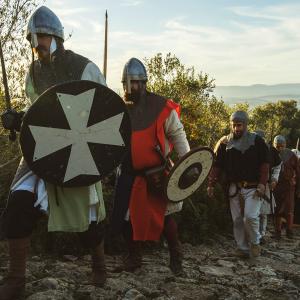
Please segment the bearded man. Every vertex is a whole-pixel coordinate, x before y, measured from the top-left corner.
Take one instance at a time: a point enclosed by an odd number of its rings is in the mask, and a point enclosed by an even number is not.
[[[233,222],[233,230],[234,236],[237,246],[237,254],[241,256],[249,256],[256,257],[260,255],[260,250],[259,215],[262,202],[261,199],[264,196],[269,173],[269,151],[267,146],[262,138],[256,134],[249,132],[247,128],[249,119],[247,113],[243,111],[235,111],[230,118],[231,133],[227,136],[222,137],[218,142],[215,148],[215,161],[209,176],[208,191],[208,196],[213,197],[215,184],[221,179],[221,174],[225,174],[229,185],[228,190],[228,194]]]
[[[177,225],[171,214],[181,210],[182,203],[171,204],[163,193],[162,188],[165,171],[165,160],[174,146],[179,158],[187,153],[190,149],[183,126],[179,118],[179,105],[167,98],[152,93],[146,90],[147,74],[145,67],[141,61],[135,58],[131,58],[124,67],[122,81],[132,126],[131,151],[121,165],[116,187],[115,200],[112,222],[114,232],[122,232],[127,243],[129,254],[122,269],[133,272],[142,265],[141,241],[158,241],[162,233],[167,240],[170,254],[170,267],[173,273],[177,275],[182,274],[182,260],[183,256],[181,244],[178,238]]]

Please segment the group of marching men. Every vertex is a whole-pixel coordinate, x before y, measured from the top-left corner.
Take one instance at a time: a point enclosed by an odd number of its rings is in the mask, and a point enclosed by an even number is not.
[[[170,257],[170,269],[177,277],[183,274],[182,262],[183,258],[182,247],[178,237],[177,226],[172,214],[182,209],[182,202],[170,203],[163,194],[151,192],[143,171],[161,165],[161,158],[154,149],[158,144],[165,157],[174,148],[179,158],[191,151],[180,119],[180,106],[170,99],[148,92],[146,88],[147,78],[146,70],[142,62],[132,57],[124,66],[122,80],[124,91],[124,98],[130,118],[132,128],[131,137],[131,148],[118,170],[111,224],[114,233],[121,233],[127,245],[128,253],[123,265],[115,271],[134,271],[142,265],[141,242],[159,240],[162,234],[167,241]],[[276,227],[276,237],[280,239],[282,217],[285,217],[288,237],[292,238],[293,213],[295,188],[298,188],[299,172],[298,160],[294,153],[287,149],[284,137],[278,135],[273,142],[276,149],[267,145],[261,135],[247,131],[248,117],[244,111],[237,111],[230,117],[231,133],[220,139],[215,150],[215,158],[208,182],[208,196],[213,197],[215,184],[225,176],[233,222],[233,228],[239,254],[243,255],[260,256],[260,243],[266,231],[266,214],[270,213],[269,209],[265,210],[276,199],[275,213]],[[9,272],[0,286],[0,300],[12,300],[25,289],[26,263],[28,256],[32,231],[41,215],[48,213],[48,231],[78,232],[83,245],[91,250],[92,266],[91,282],[97,286],[104,286],[107,277],[104,252],[104,229],[105,209],[102,192],[101,181],[89,186],[66,188],[54,185],[41,179],[29,169],[25,161],[22,159],[10,189],[7,207],[1,221],[2,235],[8,240],[9,252]],[[64,48],[64,33],[62,25],[57,16],[45,6],[40,6],[29,19],[26,38],[30,43],[33,54],[37,59],[32,61],[26,78],[25,91],[32,104],[45,90],[57,84],[75,80],[89,80],[106,86],[105,79],[96,65],[84,57]],[[1,117],[4,128],[19,131],[24,113],[8,109]]]
[[[248,116],[245,111],[236,111],[230,117],[231,133],[221,138],[215,148],[215,161],[210,173],[207,191],[209,196],[213,196],[215,184],[219,181],[223,185],[226,195],[229,199],[233,223],[233,231],[237,247],[237,255],[244,257],[250,256],[255,257],[260,256],[261,246],[265,241],[268,214],[273,216],[275,231],[274,238],[280,241],[284,222],[287,238],[293,239],[293,233],[295,198],[300,198],[300,169],[299,160],[295,152],[286,147],[286,140],[284,136],[278,135],[274,138],[273,145],[267,144],[264,139],[264,133],[260,129],[252,133],[247,130]]]

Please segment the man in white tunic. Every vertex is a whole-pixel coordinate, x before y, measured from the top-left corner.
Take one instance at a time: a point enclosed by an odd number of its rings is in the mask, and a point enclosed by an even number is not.
[[[14,299],[25,287],[25,279],[26,261],[30,245],[30,236],[42,211],[49,214],[48,231],[55,231],[79,232],[80,237],[84,245],[92,250],[92,283],[102,286],[106,280],[106,273],[104,260],[103,231],[103,225],[101,221],[105,218],[105,211],[102,193],[101,182],[86,187],[66,188],[55,186],[37,177],[28,167],[23,159],[22,159],[12,184],[3,223],[3,230],[6,237],[8,239],[10,262],[8,275],[0,289],[0,300]],[[38,56],[37,60],[33,60],[26,78],[26,94],[32,103],[47,89],[56,84],[76,80],[90,80],[106,86],[105,79],[96,65],[84,57],[64,48],[64,34],[62,24],[56,15],[48,7],[42,6],[36,10],[29,20],[27,31],[27,38],[31,45],[33,56]],[[2,116],[3,127],[7,129],[19,130],[23,114],[15,111],[7,111]]]

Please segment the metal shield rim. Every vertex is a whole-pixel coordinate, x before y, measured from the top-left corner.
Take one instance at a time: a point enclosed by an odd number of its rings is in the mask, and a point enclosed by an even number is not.
[[[194,148],[187,153],[183,156],[175,163],[167,177],[166,183],[164,188],[164,192],[168,200],[174,203],[177,203],[182,201],[189,197],[191,195],[189,195],[182,199],[177,201],[170,199],[169,199],[167,191],[168,189],[169,182],[172,177],[174,173],[178,167],[184,160],[192,155],[197,152],[205,151],[210,152],[210,153],[212,157],[212,161],[213,162],[214,157],[214,153],[212,149],[210,147],[206,146],[199,146],[195,148]],[[207,174],[208,175],[212,167],[213,163],[212,162]]]

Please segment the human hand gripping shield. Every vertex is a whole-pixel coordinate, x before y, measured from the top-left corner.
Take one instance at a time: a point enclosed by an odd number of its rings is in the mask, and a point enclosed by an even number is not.
[[[50,88],[41,95],[30,108],[24,117],[20,135],[20,142],[23,155],[30,169],[37,175],[46,181],[64,187],[87,186],[93,184],[108,174],[119,165],[130,145],[131,127],[129,116],[123,100],[114,92],[108,88],[92,81],[74,81],[57,85]]]

